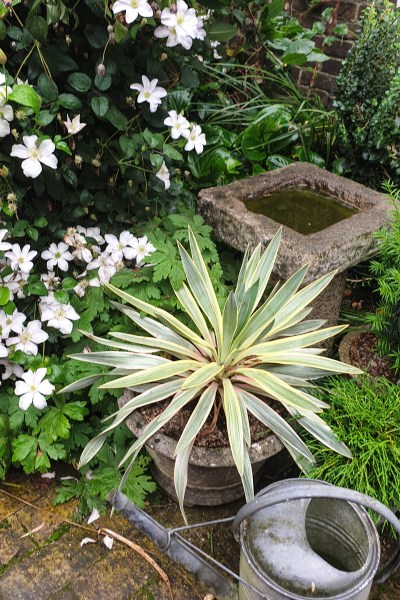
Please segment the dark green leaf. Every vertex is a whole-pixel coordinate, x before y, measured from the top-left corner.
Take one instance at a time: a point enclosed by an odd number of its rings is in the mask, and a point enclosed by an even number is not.
[[[68,84],[78,92],[85,93],[90,89],[91,85],[91,78],[84,73],[76,72],[69,75],[67,80]]]
[[[80,109],[82,105],[80,99],[74,95],[68,93],[64,93],[59,95],[58,99],[60,106],[64,107],[64,108],[72,110],[76,110]]]
[[[116,128],[121,131],[125,131],[127,129],[127,125],[128,121],[126,116],[118,109],[114,106],[111,106],[107,111],[103,117],[110,122]]]
[[[104,117],[105,113],[106,114],[109,107],[109,101],[107,97],[103,96],[94,96],[91,101],[91,105],[92,109],[96,116],[100,117]]]
[[[217,41],[224,42],[228,41],[234,37],[237,33],[237,26],[224,22],[214,22],[208,30],[208,38],[212,41]]]
[[[69,302],[69,296],[67,291],[65,290],[59,290],[55,292],[54,293],[54,298],[59,302],[63,304],[68,304]]]
[[[10,298],[10,290],[6,287],[0,286],[0,306],[3,306],[7,304]]]
[[[27,285],[27,287],[29,294],[33,295],[42,296],[47,296],[48,292],[46,286],[41,281],[37,281]]]
[[[26,26],[32,36],[39,41],[43,42],[46,40],[48,32],[48,26],[45,20],[42,17],[34,15],[36,16],[29,17],[26,22]]]
[[[112,81],[111,75],[108,73],[103,74],[105,75],[100,76],[96,74],[95,79],[95,84],[97,88],[101,91],[105,91],[109,89],[111,85]]]

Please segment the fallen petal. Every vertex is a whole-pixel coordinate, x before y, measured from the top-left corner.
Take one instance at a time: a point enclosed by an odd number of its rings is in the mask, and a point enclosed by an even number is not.
[[[97,508],[93,508],[92,512],[88,518],[88,519],[87,523],[90,524],[96,520],[99,519],[100,515],[100,514]]]
[[[81,547],[86,544],[91,543],[96,543],[96,540],[93,539],[88,537],[84,537],[80,543],[80,547]]]
[[[56,477],[56,473],[55,471],[53,472],[42,473],[41,478],[50,479],[54,479]]]
[[[107,548],[111,550],[113,545],[114,539],[107,535],[103,538],[103,542]]]

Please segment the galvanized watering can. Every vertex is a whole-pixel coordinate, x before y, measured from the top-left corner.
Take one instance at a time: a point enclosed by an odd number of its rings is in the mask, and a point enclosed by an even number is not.
[[[386,506],[364,494],[311,479],[289,479],[272,484],[257,494],[254,500],[243,506],[235,517],[172,529],[166,529],[127,499],[121,492],[112,492],[108,499],[111,505],[122,513],[163,552],[194,574],[220,600],[302,600],[306,598],[337,600],[368,600],[372,582],[382,583],[400,566],[400,543],[391,559],[377,572],[380,559],[379,535],[365,508],[373,510],[392,525],[400,537],[400,522]],[[240,575],[235,574],[178,534],[181,530],[232,521],[235,538],[241,543]]]

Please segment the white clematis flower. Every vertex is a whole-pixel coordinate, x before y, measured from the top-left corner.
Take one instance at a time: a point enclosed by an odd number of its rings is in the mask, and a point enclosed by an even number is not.
[[[204,145],[206,145],[206,140],[205,135],[202,131],[200,125],[193,125],[191,130],[187,138],[187,142],[184,148],[187,151],[191,151],[189,150],[195,149],[197,154],[201,154],[203,151]]]
[[[166,191],[170,186],[170,174],[168,169],[166,166],[165,161],[164,161],[161,167],[157,173],[156,172],[156,177],[162,181],[163,181]]]
[[[27,354],[36,356],[38,351],[38,345],[48,339],[48,334],[42,330],[42,326],[40,320],[35,320],[30,322],[29,322],[27,326],[23,328],[21,333],[17,336],[8,338],[6,342],[7,346],[15,345],[15,351],[20,350]]]
[[[32,403],[36,408],[41,409],[45,408],[47,404],[45,396],[52,394],[55,388],[56,387],[44,378],[46,374],[46,368],[40,368],[35,371],[30,370],[30,369],[21,376],[22,381],[17,381],[15,385],[15,395],[20,396],[19,407],[23,410],[27,410]]]
[[[67,130],[68,134],[73,135],[79,133],[86,125],[86,123],[81,123],[80,118],[80,114],[77,115],[72,118],[72,122],[70,119],[68,114],[67,116],[67,120],[63,122]]]
[[[156,249],[150,241],[148,241],[147,236],[144,236],[140,238],[135,238],[135,242],[134,246],[136,262],[138,266],[142,262],[144,257],[148,256],[156,250]]]
[[[1,328],[0,338],[5,339],[9,336],[11,331],[21,334],[23,329],[23,324],[26,319],[26,315],[16,309],[12,314],[6,314],[2,309],[0,312],[0,330]]]
[[[136,83],[130,85],[130,89],[134,90],[139,91],[139,95],[137,99],[137,103],[148,102],[150,106],[150,112],[155,112],[162,101],[161,99],[167,95],[167,91],[161,87],[157,87],[158,79],[153,79],[150,81],[144,74],[142,77],[142,84]]]
[[[12,270],[17,270],[21,272],[26,274],[30,272],[33,267],[32,259],[37,255],[37,251],[31,250],[28,244],[22,248],[17,244],[13,244],[10,250],[5,253],[5,257],[9,259]]]
[[[80,317],[73,307],[69,304],[63,304],[57,301],[54,297],[48,296],[45,301],[41,300],[39,306],[42,321],[47,323],[47,325],[60,331],[61,333],[66,335],[71,333],[73,326],[72,321],[79,320]]]
[[[6,84],[6,76],[2,73],[0,73],[0,101],[3,100],[5,101],[7,98],[12,92],[12,88]]]
[[[74,260],[72,255],[67,248],[69,248],[67,244],[63,242],[58,243],[60,244],[51,243],[49,249],[45,250],[41,253],[41,257],[45,260],[47,260],[47,269],[50,270],[57,265],[61,271],[68,271],[69,266],[68,261]]]
[[[5,104],[5,100],[0,98],[0,138],[7,136],[10,132],[10,122],[13,120],[14,116],[13,108],[9,104]]]
[[[171,135],[172,139],[177,139],[182,136],[186,138],[190,136],[190,124],[188,120],[182,115],[177,113],[174,109],[168,112],[169,116],[164,120],[164,124],[171,127]]]
[[[23,144],[16,144],[12,146],[10,156],[24,159],[21,166],[24,174],[27,177],[36,178],[42,171],[42,163],[53,169],[57,169],[57,159],[54,154],[55,149],[55,145],[50,139],[46,139],[39,143],[38,137],[35,134],[30,136],[23,136]]]
[[[113,4],[112,9],[115,14],[125,11],[125,21],[129,24],[136,20],[139,15],[142,17],[149,18],[153,16],[153,10],[150,5],[146,0],[118,0]]]
[[[164,8],[161,14],[161,26],[155,29],[154,35],[159,38],[167,37],[167,46],[170,47],[180,44],[186,49],[190,49],[192,45],[193,39],[200,37],[198,33],[198,18],[194,9],[189,7],[184,0],[177,0],[175,9],[171,11],[171,7]]]
[[[11,249],[12,245],[12,244],[8,242],[4,242],[3,240],[8,234],[9,236],[9,232],[7,229],[4,229],[0,230],[0,251],[5,251]]]
[[[134,238],[133,234],[128,231],[122,231],[118,239],[114,234],[106,234],[105,239],[108,244],[104,252],[112,257],[111,258],[114,262],[114,264],[124,259],[131,260],[134,258],[133,242],[135,238]]]
[[[13,363],[7,359],[4,360],[0,360],[0,365],[4,367],[6,369],[5,370],[1,377],[2,380],[6,380],[8,379],[13,375],[20,379],[23,373],[24,372],[22,367],[18,364],[17,363]]]

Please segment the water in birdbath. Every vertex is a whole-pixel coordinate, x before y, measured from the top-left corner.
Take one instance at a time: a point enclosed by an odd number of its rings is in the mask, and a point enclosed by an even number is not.
[[[307,189],[300,189],[290,188],[272,193],[268,196],[244,200],[246,208],[252,212],[262,214],[279,223],[285,225],[301,234],[306,235],[320,231],[342,220],[350,217],[358,211],[351,206],[343,203],[332,196]]]

